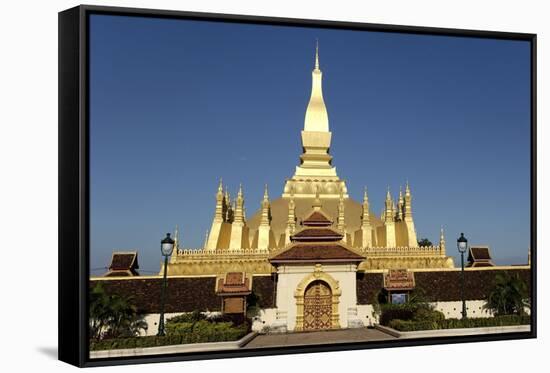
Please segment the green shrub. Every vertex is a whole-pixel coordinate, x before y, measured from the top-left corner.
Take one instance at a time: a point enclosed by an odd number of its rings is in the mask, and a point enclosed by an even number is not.
[[[414,320],[401,320],[395,319],[390,321],[388,326],[392,328],[403,332],[425,330],[449,329],[464,328],[489,327],[504,326],[523,325],[530,324],[530,316],[506,315],[489,318],[444,319],[438,320],[424,320],[420,321]]]
[[[139,348],[181,344],[196,343],[231,341],[237,340],[245,336],[249,330],[249,326],[245,323],[237,327],[233,326],[232,322],[212,322],[205,320],[200,320],[195,322],[167,323],[166,328],[167,336],[151,336],[132,338],[119,338],[107,339],[99,341],[91,341],[90,346],[90,350],[103,350],[133,348]]]
[[[444,314],[438,311],[433,310],[433,307],[426,303],[420,302],[408,302],[403,304],[385,304],[381,305],[380,324],[388,326],[392,320],[406,320],[427,321],[444,319]]]
[[[190,323],[206,319],[206,316],[202,314],[199,310],[194,310],[194,311],[176,316],[173,317],[166,320],[166,324],[173,323]]]
[[[381,305],[380,324],[388,326],[391,321],[396,319],[403,320],[412,320],[416,311],[417,311],[418,307],[408,303],[403,304],[385,304]]]
[[[441,321],[445,319],[445,315],[441,312],[439,311],[426,308],[418,308],[414,314],[413,317],[413,321],[432,321],[436,322]]]
[[[399,331],[407,332],[410,331],[427,330],[431,330],[440,329],[438,323],[434,321],[417,321],[401,320],[395,319],[391,320],[388,326]]]

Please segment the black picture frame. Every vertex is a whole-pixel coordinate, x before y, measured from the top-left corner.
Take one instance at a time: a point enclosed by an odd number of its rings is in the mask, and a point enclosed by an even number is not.
[[[379,348],[536,338],[537,334],[537,306],[536,291],[537,287],[536,202],[536,117],[537,111],[536,52],[537,34],[502,32],[378,24],[222,14],[81,5],[59,13],[59,82],[59,277],[59,360],[80,367],[225,358]],[[88,55],[89,39],[88,20],[91,14],[103,14],[123,16],[169,18],[223,22],[373,31],[396,33],[425,34],[529,41],[531,46],[531,208],[531,275],[532,323],[530,332],[453,337],[409,339],[363,343],[348,343],[332,345],[298,346],[243,350],[162,355],[127,358],[89,359],[88,354],[88,316],[87,312],[89,271],[89,149]]]

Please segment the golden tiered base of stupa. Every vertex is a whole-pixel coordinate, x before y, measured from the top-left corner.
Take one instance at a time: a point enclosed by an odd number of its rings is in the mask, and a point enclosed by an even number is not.
[[[220,275],[230,272],[242,272],[256,274],[271,274],[276,270],[268,261],[269,257],[285,249],[276,249],[268,252],[251,249],[234,251],[230,250],[219,250],[213,251],[201,249],[199,250],[180,250],[173,257],[168,267],[168,275]],[[446,256],[439,245],[433,247],[371,248],[354,250],[368,258],[358,266],[359,271],[390,269],[431,269],[454,268],[453,258]]]

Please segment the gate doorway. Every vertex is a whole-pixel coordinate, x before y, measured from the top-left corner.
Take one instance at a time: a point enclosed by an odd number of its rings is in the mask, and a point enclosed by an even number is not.
[[[328,284],[323,281],[318,280],[312,282],[306,289],[304,296],[304,330],[317,330],[332,329],[332,292]]]

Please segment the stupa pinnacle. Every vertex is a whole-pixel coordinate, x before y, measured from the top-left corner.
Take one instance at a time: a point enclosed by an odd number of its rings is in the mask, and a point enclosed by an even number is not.
[[[314,198],[317,188],[322,198],[330,198],[339,199],[341,191],[344,198],[349,198],[345,182],[337,177],[336,168],[332,166],[332,157],[330,153],[330,147],[332,134],[329,129],[329,123],[327,109],[324,101],[322,87],[322,73],[319,60],[319,47],[317,42],[315,53],[315,62],[312,74],[312,86],[310,99],[305,113],[304,128],[301,134],[303,153],[300,157],[300,165],[296,167],[294,176],[286,182],[283,197],[290,197],[290,191],[293,187],[296,198]]]

